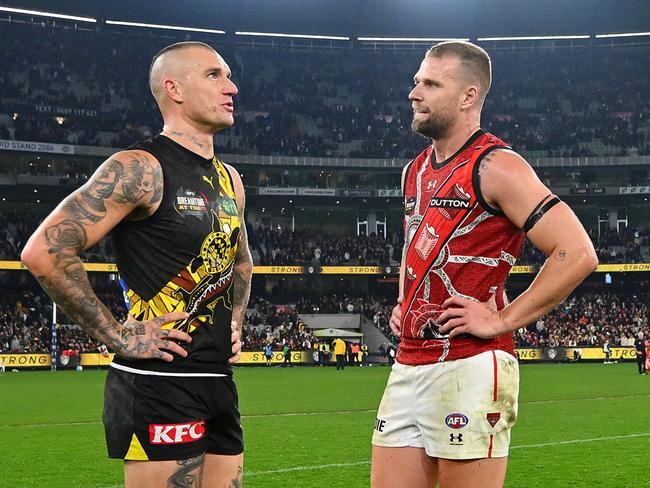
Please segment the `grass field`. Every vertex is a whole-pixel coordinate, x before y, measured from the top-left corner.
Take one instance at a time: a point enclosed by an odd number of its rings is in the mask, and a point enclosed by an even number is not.
[[[635,363],[613,365],[591,364],[567,365],[521,365],[520,420],[514,429],[507,487],[602,487],[613,488],[650,486],[650,377],[637,375]],[[389,371],[386,367],[348,369],[339,373],[332,368],[237,368],[235,378],[239,387],[246,446],[244,487],[273,488],[360,488],[369,486],[370,437],[377,408]],[[106,458],[101,417],[104,371],[74,372],[25,372],[0,374],[0,486],[4,488],[35,487],[120,488],[122,475],[121,461]]]

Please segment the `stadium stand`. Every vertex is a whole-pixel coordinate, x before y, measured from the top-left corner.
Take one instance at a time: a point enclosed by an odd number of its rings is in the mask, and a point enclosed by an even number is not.
[[[266,265],[399,265],[403,243],[403,232],[399,229],[394,232],[388,231],[386,238],[373,233],[368,236],[333,235],[308,228],[292,230],[258,224],[248,226],[251,247],[254,251],[255,264]],[[599,237],[593,228],[590,233],[601,263],[638,263],[650,261],[648,230],[625,227],[621,232],[610,231]],[[0,260],[17,260],[25,242],[44,217],[39,215],[12,212],[0,214]],[[86,262],[114,262],[110,239],[104,239],[84,254]],[[522,265],[538,265],[543,264],[544,256],[530,245],[526,245],[518,262]]]
[[[607,338],[613,346],[626,346],[641,331],[650,333],[649,313],[647,300],[648,292],[647,287],[634,290],[623,288],[612,291],[583,290],[573,295],[563,304],[538,321],[518,330],[515,336],[517,347],[598,346]],[[318,340],[306,323],[299,318],[299,313],[359,313],[368,319],[389,339],[391,334],[388,322],[394,304],[392,298],[373,296],[339,296],[335,294],[317,298],[304,294],[291,301],[279,298],[252,296],[246,318],[243,337],[244,350],[259,351],[268,342],[278,351],[286,342],[290,342],[293,350],[310,350]],[[0,353],[31,352],[50,352],[51,300],[41,291],[25,289],[13,294],[5,293],[0,300]],[[82,352],[97,352],[99,344],[67,320],[66,316],[59,316],[56,323],[66,325],[59,327],[58,345],[60,350],[73,349]],[[125,314],[121,293],[117,288],[99,293],[102,300],[118,318],[125,319]]]
[[[418,66],[422,51],[416,50],[396,53],[359,51],[297,50],[218,46],[232,65],[233,77],[240,87],[235,127],[217,142],[219,152],[269,155],[410,158],[424,146],[425,140],[409,131],[411,112],[406,99],[414,65]],[[152,55],[169,40],[163,38],[95,32],[73,32],[42,26],[7,24],[0,34],[3,50],[0,61],[7,68],[0,77],[3,99],[0,108],[0,139],[9,139],[120,147],[157,132],[161,123],[146,84],[146,67]],[[650,87],[650,68],[647,64],[648,46],[625,47],[625,56],[619,56],[620,48],[594,47],[580,49],[493,51],[494,71],[508,76],[497,76],[485,109],[483,126],[511,143],[514,148],[530,157],[566,157],[650,155],[650,108],[645,95]],[[55,119],[51,114],[55,107],[67,107],[68,114]],[[388,61],[394,68],[387,72],[383,67]],[[52,42],[39,42],[45,33]],[[257,76],[242,76],[254,70]],[[548,76],[536,76],[540,69]]]
[[[630,157],[632,165],[572,166],[536,166],[539,176],[555,191],[569,195],[589,231],[602,263],[650,263],[648,204],[632,200],[629,223],[595,219],[597,212],[618,206],[618,193],[597,201],[606,186],[640,188],[650,183],[647,167],[633,160],[650,154],[650,107],[645,95],[650,87],[649,46],[638,45],[625,47],[595,46],[567,49],[491,50],[497,77],[484,112],[483,126],[506,140],[529,159],[543,158]],[[410,159],[423,148],[425,140],[410,131],[411,109],[406,99],[412,76],[424,49],[378,50],[289,49],[285,47],[217,45],[229,61],[239,90],[235,126],[216,140],[216,151],[228,155]],[[47,24],[6,24],[0,31],[0,62],[8,68],[0,75],[0,139],[120,148],[159,131],[161,122],[146,82],[146,68],[152,54],[171,41],[169,37],[66,30]],[[398,266],[403,242],[399,196],[386,200],[387,212],[393,212],[383,233],[342,227],[334,214],[292,224],[281,206],[293,203],[276,195],[265,196],[259,189],[302,187],[352,191],[398,190],[400,167],[371,173],[360,162],[355,170],[281,165],[238,165],[251,196],[248,202],[249,239],[256,265],[281,266],[373,265]],[[292,296],[278,295],[271,280],[255,276],[258,295],[252,299],[244,330],[244,349],[258,351],[267,340],[278,350],[288,341],[294,350],[310,350],[316,339],[299,313],[358,313],[389,337],[388,320],[394,299],[394,281],[388,293],[369,292],[369,282],[344,296],[331,290],[314,295],[302,284]],[[516,332],[518,346],[594,345],[609,336],[617,346],[647,326],[647,288],[597,293],[585,288],[542,320]],[[17,260],[24,242],[59,198],[84,182],[101,161],[100,157],[57,157],[37,152],[4,156],[2,173],[27,188],[27,182],[49,186],[27,211],[3,200],[0,215],[0,260]],[[1,296],[0,351],[48,352],[52,301],[34,287]],[[60,315],[59,347],[96,352],[98,344]],[[121,318],[124,312],[120,290],[98,278],[96,284],[104,283],[101,298]],[[87,262],[113,262],[110,240],[105,240],[84,254]],[[310,205],[355,211],[362,200],[314,200]],[[517,264],[539,266],[545,260],[541,253],[527,244]],[[3,289],[20,289],[13,280],[0,272]],[[388,61],[394,69],[387,72],[383,67]],[[542,68],[547,77],[533,76]],[[52,42],[39,41],[45,33]]]

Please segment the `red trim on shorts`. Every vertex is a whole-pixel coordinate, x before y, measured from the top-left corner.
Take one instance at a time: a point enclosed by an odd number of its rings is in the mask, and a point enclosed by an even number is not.
[[[493,362],[493,383],[494,387],[493,394],[493,401],[497,401],[498,378],[497,367],[497,360],[496,355],[494,350],[492,350]]]
[[[492,457],[493,441],[493,434],[490,434],[490,440],[489,444],[487,457],[490,458]]]

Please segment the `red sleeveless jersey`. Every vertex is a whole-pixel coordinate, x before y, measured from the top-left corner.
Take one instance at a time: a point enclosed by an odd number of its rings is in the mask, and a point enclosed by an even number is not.
[[[514,355],[514,341],[511,333],[490,340],[464,335],[451,339],[439,333],[437,320],[442,311],[442,303],[452,295],[475,301],[486,302],[493,296],[498,310],[503,309],[507,303],[505,295],[505,283],[511,268],[520,254],[525,234],[506,218],[503,213],[487,205],[481,194],[478,171],[481,159],[492,150],[509,147],[494,135],[478,130],[458,152],[441,165],[432,164],[432,145],[424,151],[407,167],[404,185],[406,255],[404,275],[404,300],[402,306],[402,335],[396,359],[403,364],[415,365],[466,358],[488,350],[501,349]]]

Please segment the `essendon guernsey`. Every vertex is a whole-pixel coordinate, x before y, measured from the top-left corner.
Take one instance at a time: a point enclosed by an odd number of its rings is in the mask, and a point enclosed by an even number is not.
[[[507,334],[487,341],[467,334],[452,339],[440,334],[437,320],[442,311],[442,303],[452,295],[475,301],[486,302],[493,299],[497,309],[503,309],[507,303],[505,284],[510,270],[520,253],[525,234],[507,219],[504,214],[486,204],[481,194],[478,173],[479,164],[484,156],[495,149],[508,147],[505,143],[491,134],[477,131],[457,153],[441,164],[432,163],[432,147],[427,148],[407,167],[404,185],[406,256],[405,261],[404,300],[402,306],[402,336],[397,356],[399,363],[414,365],[465,358],[489,350],[500,349],[514,354],[513,334]]]

